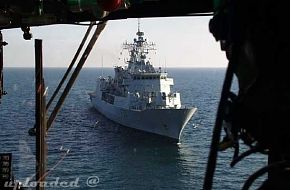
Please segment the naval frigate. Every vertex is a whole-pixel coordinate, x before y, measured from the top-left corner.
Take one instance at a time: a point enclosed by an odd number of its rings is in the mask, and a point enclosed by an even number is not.
[[[144,38],[144,32],[140,32],[140,22],[138,25],[137,39],[135,37],[132,43],[125,42],[122,47],[129,52],[129,59],[125,62],[127,66],[116,66],[114,69],[115,73],[114,77],[109,76],[105,77],[101,76],[97,80],[96,90],[90,94],[90,99],[95,109],[109,119],[124,126],[164,136],[179,141],[182,131],[198,108],[192,107],[188,108],[181,106],[180,93],[171,91],[172,86],[174,85],[173,78],[168,77],[168,73],[161,70],[161,68],[155,69],[147,57],[148,53],[155,50],[155,44],[147,42],[147,39]]]

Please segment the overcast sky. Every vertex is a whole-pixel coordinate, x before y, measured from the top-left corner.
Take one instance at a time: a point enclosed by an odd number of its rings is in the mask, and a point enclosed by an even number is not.
[[[220,51],[220,47],[208,30],[208,24],[210,17],[198,17],[174,18],[159,18],[141,19],[141,29],[145,34],[147,41],[155,43],[157,49],[156,54],[151,54],[151,58],[152,64],[156,67],[162,66],[173,67],[225,67],[227,63],[224,53]],[[86,30],[85,26],[59,25],[34,27],[30,30],[33,34],[33,39],[43,39],[44,67],[67,67],[72,59]],[[126,41],[130,42],[135,38],[138,25],[137,19],[125,19],[127,20],[110,21],[97,42],[86,63],[85,67],[101,67],[101,57],[103,57],[103,63],[104,67],[111,67],[115,65],[124,65],[124,54],[120,55],[122,48],[122,44]],[[4,48],[4,66],[9,67],[34,67],[34,40],[28,41],[23,40],[22,33],[20,29],[3,30],[3,39],[10,44]]]

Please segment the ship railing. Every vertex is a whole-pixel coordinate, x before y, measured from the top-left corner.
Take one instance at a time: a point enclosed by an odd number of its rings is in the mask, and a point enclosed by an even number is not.
[[[153,106],[146,106],[147,109],[167,109],[171,108],[168,106],[157,105]]]
[[[141,111],[147,109],[176,109],[177,105],[176,105],[172,107],[173,106],[167,106],[169,105],[165,106],[157,105],[154,106],[148,105],[144,106],[129,106],[129,109],[132,110],[136,110]],[[185,105],[183,105],[179,108],[177,109],[185,109],[192,108]]]
[[[132,110],[136,110],[141,111],[145,109],[144,106],[130,106],[129,109]]]

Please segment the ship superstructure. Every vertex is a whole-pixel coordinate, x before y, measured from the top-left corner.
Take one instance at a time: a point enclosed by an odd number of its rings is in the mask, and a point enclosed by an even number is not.
[[[133,128],[157,134],[179,140],[181,132],[196,110],[196,108],[182,108],[180,98],[180,93],[171,91],[171,88],[174,84],[172,78],[169,78],[167,72],[162,72],[161,68],[156,70],[147,58],[148,53],[155,50],[155,44],[147,42],[147,41],[144,37],[144,33],[140,31],[140,24],[138,28],[137,36],[132,43],[125,42],[122,47],[129,52],[129,60],[126,61],[126,67],[119,66],[114,68],[115,72],[115,77],[101,77],[98,79],[96,91],[90,94],[91,101],[96,109],[110,119],[122,125]]]

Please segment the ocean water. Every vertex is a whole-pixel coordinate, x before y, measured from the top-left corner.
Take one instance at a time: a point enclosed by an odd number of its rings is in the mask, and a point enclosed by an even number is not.
[[[90,103],[88,93],[94,91],[96,79],[101,73],[101,69],[84,69],[81,73],[56,120],[49,132],[47,137],[48,145],[48,165],[49,173],[47,177],[47,182],[75,182],[77,188],[72,186],[65,188],[60,186],[46,188],[51,190],[58,189],[163,189],[202,189],[203,182],[217,107],[224,77],[225,69],[168,69],[169,75],[174,78],[175,83],[174,90],[181,92],[182,103],[187,106],[196,106],[198,111],[189,122],[182,134],[180,144],[170,143],[159,137],[124,127],[112,122],[93,109]],[[32,179],[35,171],[35,137],[28,136],[28,131],[34,124],[34,70],[30,68],[5,68],[5,89],[9,94],[2,99],[0,107],[0,152],[13,152],[13,167],[15,177],[25,183],[28,179]],[[232,168],[229,165],[234,151],[230,149],[219,153],[218,163],[215,175],[213,189],[230,190],[240,189],[249,175],[266,164],[266,157],[258,154],[250,156]],[[45,69],[45,82],[48,89],[48,98],[53,92],[66,69],[54,68]],[[112,74],[113,69],[103,69],[104,74],[108,75]],[[257,187],[261,182],[261,180],[253,185]],[[68,154],[64,154],[66,150],[70,150]],[[242,150],[246,150],[246,147],[242,146]]]

